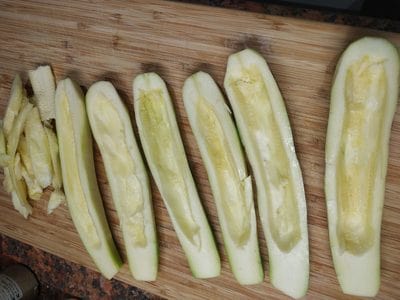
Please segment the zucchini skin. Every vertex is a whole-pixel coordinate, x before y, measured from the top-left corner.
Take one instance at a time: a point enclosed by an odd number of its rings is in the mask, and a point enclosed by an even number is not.
[[[253,197],[251,178],[247,172],[243,153],[236,129],[229,110],[217,85],[209,74],[203,72],[199,72],[186,79],[183,88],[183,99],[190,124],[198,145],[202,159],[207,171],[208,177],[212,190],[216,206],[224,243],[231,269],[237,281],[243,285],[257,284],[263,281],[264,275],[259,251],[256,220]],[[226,164],[223,170],[230,169],[235,173],[230,176],[240,180],[235,184],[242,190],[240,194],[249,218],[248,222],[249,228],[246,242],[238,245],[232,238],[224,207],[224,201],[229,204],[231,193],[223,194],[226,190],[232,188],[227,185],[223,187],[219,184],[224,184],[218,176],[223,175],[216,164],[222,162],[213,160],[212,155],[216,155],[205,143],[212,143],[211,147],[217,145],[224,146],[223,160]],[[198,110],[202,107],[198,105],[207,105],[208,123],[202,125]],[[219,140],[207,141],[207,135],[212,135],[211,131],[221,131],[222,136],[218,136]],[[218,128],[208,128],[215,121]]]
[[[113,199],[118,214],[128,260],[128,262],[131,273],[136,280],[148,281],[152,281],[156,280],[158,269],[158,246],[150,187],[148,176],[133,132],[132,125],[127,108],[126,108],[113,85],[109,82],[101,81],[93,84],[89,89],[86,95],[86,107],[90,124],[94,138],[98,145],[102,156],[107,178],[110,185]],[[133,176],[137,181],[140,192],[136,191],[129,195],[122,187],[123,185],[115,184],[115,181],[123,182],[124,175],[118,174],[117,169],[112,167],[112,161],[107,161],[108,150],[103,148],[102,133],[96,126],[96,122],[101,122],[97,118],[101,118],[101,112],[95,111],[99,104],[98,96],[102,97],[107,104],[118,113],[118,117],[120,122],[123,127],[125,146],[129,157],[123,162],[126,166],[130,159],[134,170],[127,176]],[[124,192],[125,201],[133,201],[136,196],[142,197],[143,205],[141,212],[144,227],[143,232],[146,241],[146,245],[134,245],[134,230],[131,230],[128,222],[132,216],[126,214],[128,209],[119,197]],[[102,121],[102,126],[107,126],[106,122]],[[118,140],[114,138],[114,143]]]
[[[110,280],[116,274],[122,265],[122,261],[113,240],[110,228],[107,221],[97,181],[94,164],[92,138],[86,112],[84,100],[84,96],[79,86],[69,78],[59,81],[56,91],[55,103],[56,109],[56,126],[57,130],[64,190],[72,220],[85,247],[103,276]],[[83,190],[83,197],[100,242],[99,247],[93,247],[90,242],[91,238],[85,233],[85,229],[80,226],[82,216],[79,210],[75,205],[77,199],[71,199],[74,192],[76,180],[78,180]],[[72,134],[74,138],[74,143],[70,143],[63,133],[69,121],[72,125]],[[67,177],[68,172],[71,168],[77,168],[79,176],[71,181]],[[72,166],[66,159],[68,153],[75,153],[75,161],[76,165]],[[62,101],[67,101],[69,108],[69,113],[63,112]],[[71,120],[66,120],[64,116],[68,116]]]
[[[252,168],[256,183],[258,207],[262,226],[267,243],[270,269],[269,273],[271,282],[274,286],[286,294],[294,298],[302,298],[308,290],[309,276],[309,255],[306,200],[301,170],[296,154],[290,125],[284,102],[278,86],[264,58],[258,53],[251,49],[246,49],[231,55],[228,59],[227,68],[224,81],[224,86],[235,117],[236,122],[244,148]],[[251,78],[243,77],[244,71],[257,71],[260,78],[255,81],[257,87],[263,87],[268,91],[269,104],[282,140],[285,155],[289,162],[288,170],[292,179],[294,197],[296,198],[295,205],[298,215],[300,238],[286,248],[278,245],[271,229],[270,218],[270,213],[276,212],[269,201],[267,188],[264,184],[264,178],[268,178],[268,174],[274,174],[264,164],[264,156],[260,161],[260,154],[266,153],[266,146],[262,143],[254,142],[254,136],[251,131],[252,121],[258,122],[265,127],[265,119],[246,118],[246,114],[241,108],[240,104],[241,98],[237,96],[234,84],[237,82],[246,84],[253,82]],[[266,103],[264,95],[261,102],[265,111]],[[247,110],[255,107],[247,103]],[[268,134],[261,131],[260,136],[264,137]],[[249,97],[246,101],[250,102],[254,99]]]
[[[159,75],[155,73],[145,73],[137,76],[133,82],[133,86],[135,117],[139,132],[140,139],[148,165],[170,216],[176,233],[180,243],[185,253],[193,276],[197,278],[212,278],[220,275],[221,266],[220,259],[212,232],[200,200],[187,160],[171,100],[165,83]],[[162,140],[156,131],[148,129],[142,122],[142,117],[145,117],[145,106],[141,112],[143,99],[149,99],[147,93],[152,95],[156,94],[158,100],[163,102],[163,115],[167,120],[165,127],[173,141],[170,141],[174,148],[174,153],[173,157],[169,157],[167,161],[156,157],[151,146],[151,142]],[[180,220],[174,217],[174,209],[170,198],[170,194],[165,185],[169,181],[161,170],[170,170],[170,163],[174,166],[178,165],[179,171],[177,176],[183,179],[185,188],[188,194],[187,203],[181,203],[182,208],[188,204],[192,212],[191,215],[198,230],[195,236],[195,241],[189,239],[185,233],[186,228],[180,228]],[[158,136],[155,139],[151,137]]]
[[[337,64],[333,79],[330,100],[330,106],[326,145],[325,161],[326,165],[325,174],[325,190],[328,218],[329,235],[332,258],[339,283],[343,293],[360,296],[373,297],[378,293],[380,285],[380,235],[385,188],[385,182],[389,150],[389,141],[391,128],[398,101],[400,70],[399,72],[400,61],[398,52],[395,46],[385,39],[376,37],[363,37],[350,44],[342,54]],[[337,205],[337,169],[338,155],[340,148],[342,130],[345,111],[345,81],[348,69],[357,59],[361,59],[365,55],[385,57],[384,63],[387,81],[386,107],[384,112],[381,141],[379,151],[379,165],[376,173],[380,175],[375,178],[373,193],[372,210],[373,214],[370,224],[374,230],[375,236],[371,246],[363,255],[355,255],[347,251],[343,251],[340,246],[337,231],[338,212]]]

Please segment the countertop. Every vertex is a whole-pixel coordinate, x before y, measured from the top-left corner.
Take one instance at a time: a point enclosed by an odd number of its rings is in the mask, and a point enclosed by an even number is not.
[[[7,265],[16,262],[25,264],[32,269],[41,284],[40,299],[62,299],[67,296],[82,298],[155,299],[160,299],[139,289],[116,280],[106,280],[98,273],[85,268],[8,237],[0,234],[0,270]],[[400,21],[394,20],[370,17],[324,9],[306,8],[290,5],[281,5],[250,1],[199,0],[201,1],[181,1],[228,8],[258,12],[274,15],[285,16],[341,24],[357,26],[396,32],[400,32]]]

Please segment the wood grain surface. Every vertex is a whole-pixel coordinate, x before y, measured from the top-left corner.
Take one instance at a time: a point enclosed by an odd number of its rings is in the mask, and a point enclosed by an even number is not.
[[[191,276],[187,263],[159,194],[152,181],[153,195],[160,250],[159,276],[156,282],[139,282],[132,279],[126,264],[116,278],[164,297],[185,299],[206,298],[210,299],[225,298],[236,299],[253,298],[282,299],[286,297],[269,283],[267,250],[263,234],[259,225],[259,239],[266,274],[264,283],[253,286],[240,286],[232,276],[223,247],[216,211],[207,177],[183,107],[181,88],[186,77],[198,70],[209,72],[221,87],[228,55],[249,46],[262,53],[267,60],[284,96],[304,177],[308,211],[311,269],[309,299],[347,299],[352,298],[341,293],[332,264],[328,238],[325,201],[323,188],[325,135],[328,117],[330,83],[338,57],[350,41],[365,35],[385,36],[400,47],[400,35],[343,26],[325,24],[245,12],[169,2],[147,1],[21,1],[0,1],[0,115],[4,115],[12,80],[17,72],[26,79],[25,71],[41,64],[51,64],[58,80],[70,76],[86,88],[97,80],[110,80],[117,88],[133,116],[131,83],[135,75],[147,71],[156,71],[165,79],[170,90],[191,168],[217,241],[222,260],[222,273],[220,277],[207,280],[198,280]],[[91,268],[96,268],[83,247],[71,221],[66,207],[58,208],[50,217],[46,213],[47,198],[33,204],[35,213],[27,221],[12,208],[10,196],[0,187],[0,232],[64,258]],[[381,288],[377,299],[400,299],[400,113],[397,111],[392,131],[382,230],[382,245]],[[125,256],[119,225],[99,154],[95,148],[98,179],[110,224],[121,253]]]

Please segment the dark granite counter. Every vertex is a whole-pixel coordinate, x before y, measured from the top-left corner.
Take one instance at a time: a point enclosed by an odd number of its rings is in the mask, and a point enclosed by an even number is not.
[[[0,270],[4,267],[15,262],[22,263],[31,268],[36,275],[41,285],[40,299],[64,299],[68,297],[90,298],[137,299],[159,299],[154,296],[139,289],[116,280],[106,280],[99,274],[86,268],[64,260],[60,258],[0,234]],[[190,1],[181,1],[228,8],[299,18],[341,24],[351,25],[389,31],[400,32],[400,21],[347,14],[341,12],[272,4],[251,1],[219,0],[192,0]]]
[[[40,284],[40,295],[39,299],[54,299],[77,298],[128,299],[161,299],[134,287],[128,285],[117,280],[107,280],[98,273],[33,247],[13,239],[0,234],[0,270],[14,263],[21,263],[29,267],[35,274]]]
[[[268,3],[273,1],[257,1],[235,0],[174,0],[180,2],[193,3],[248,11],[288,17],[299,18],[323,22],[347,25],[394,32],[400,32],[400,23],[399,19],[394,19],[393,14],[386,13],[392,16],[392,19],[371,17],[366,15],[360,15],[356,13],[352,13],[335,10],[310,8],[292,5],[280,5]],[[363,12],[366,14],[371,14],[374,7],[368,7],[368,11]],[[392,9],[396,9],[395,5]]]

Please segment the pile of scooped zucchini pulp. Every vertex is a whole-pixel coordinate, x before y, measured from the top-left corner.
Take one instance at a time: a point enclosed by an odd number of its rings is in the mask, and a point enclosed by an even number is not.
[[[66,199],[72,219],[85,247],[103,275],[111,279],[122,265],[107,222],[96,178],[91,132],[99,148],[119,220],[130,269],[135,280],[156,281],[158,266],[158,248],[148,175],[136,141],[128,111],[110,82],[97,82],[91,86],[85,96],[78,84],[67,78],[56,83],[50,67],[44,66],[28,73],[34,95],[28,97],[19,75],[14,79],[9,102],[0,132],[0,164],[4,169],[4,188],[11,193],[14,206],[26,218],[32,211],[28,198],[39,201],[45,188],[50,186],[52,190],[48,206],[49,213]],[[254,50],[247,49],[229,56],[224,84],[230,107],[226,103],[218,86],[209,74],[200,71],[185,80],[182,93],[184,106],[207,173],[214,198],[226,251],[233,274],[239,283],[245,285],[262,283],[264,276],[258,241],[252,177],[246,168],[245,153],[251,166],[255,181],[260,219],[268,247],[270,279],[274,286],[291,297],[300,298],[306,294],[309,280],[309,260],[306,203],[301,170],[297,159],[288,117],[282,95],[264,58]],[[372,297],[379,291],[380,261],[380,231],[391,124],[397,104],[399,84],[399,56],[396,48],[385,39],[366,37],[351,44],[340,58],[333,81],[326,148],[326,168],[325,185],[332,255],[340,285],[345,293]],[[134,108],[141,144],[148,166],[165,204],[193,275],[198,278],[210,278],[220,275],[220,257],[188,163],[168,89],[164,81],[155,72],[137,75],[133,82]]]

